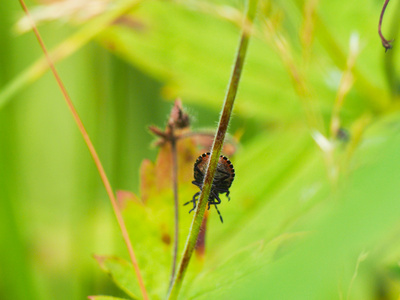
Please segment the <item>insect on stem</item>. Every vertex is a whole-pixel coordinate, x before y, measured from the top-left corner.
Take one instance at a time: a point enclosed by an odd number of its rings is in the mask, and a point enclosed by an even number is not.
[[[220,194],[226,194],[229,200],[230,188],[235,177],[235,171],[233,166],[231,162],[226,156],[220,155],[212,185],[209,198],[208,199],[208,211],[213,204],[218,214],[222,223],[223,223],[223,219],[221,214],[217,206],[221,203]],[[198,157],[194,165],[194,178],[195,180],[191,182],[202,190],[203,189],[204,175],[210,159],[210,152],[204,153]],[[198,192],[194,195],[192,200],[185,203],[185,205],[192,203],[193,207],[189,212],[193,211],[196,207],[196,203],[201,192]]]
[[[195,247],[207,205],[217,167],[218,162],[232,112],[234,103],[238,89],[250,38],[253,21],[255,17],[258,1],[256,0],[247,0],[247,11],[244,20],[240,39],[235,59],[235,63],[233,68],[225,97],[216,135],[215,135],[210,158],[206,170],[204,178],[204,184],[198,202],[183,253],[173,284],[170,289],[167,298],[170,300],[178,298],[185,274]]]
[[[125,243],[128,249],[132,264],[134,268],[143,297],[145,300],[149,299],[140,271],[136,257],[134,253],[127,229],[113,191],[99,157],[91,140],[84,126],[60,77],[56,70],[53,62],[49,55],[46,47],[37,28],[35,23],[32,18],[26,5],[23,0],[19,0],[20,3],[23,9],[31,23],[33,31],[41,47],[52,72],[61,90],[65,100],[71,112],[81,134],[87,146],[92,157],[110,200]]]

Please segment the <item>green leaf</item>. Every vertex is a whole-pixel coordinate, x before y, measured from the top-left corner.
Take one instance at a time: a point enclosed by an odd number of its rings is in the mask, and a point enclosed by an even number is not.
[[[361,37],[361,51],[354,72],[356,78],[354,90],[345,104],[346,113],[356,117],[360,115],[360,106],[376,111],[384,109],[388,103],[388,95],[385,90],[384,75],[379,67],[379,56],[375,54],[381,45],[371,33],[375,26],[375,22],[355,22],[347,3],[322,3],[321,8],[315,11],[315,43],[304,49],[299,49],[298,38],[304,25],[303,5],[298,1],[271,3],[271,15],[267,12],[259,14],[260,23],[286,13],[286,22],[276,24],[275,31],[270,32],[261,25],[256,29],[256,36],[252,40],[236,104],[236,113],[243,117],[252,116],[261,121],[268,119],[279,122],[295,120],[309,104],[324,115],[330,114],[332,101],[335,97],[339,71],[345,69],[351,33],[357,32]],[[194,4],[190,7],[172,2],[158,1],[144,4],[135,13],[130,15],[131,22],[123,22],[106,30],[100,37],[100,42],[111,51],[165,83],[164,94],[167,98],[183,97],[188,102],[198,103],[204,106],[219,109],[224,95],[238,37],[239,28],[232,23],[233,15],[241,13],[229,2],[223,3],[229,6],[230,11],[224,6],[219,6],[213,2],[204,7]],[[355,9],[360,18],[371,20],[376,17],[376,8],[371,1],[361,9]],[[296,81],[305,84],[316,103],[307,104],[296,91]],[[308,51],[313,58],[304,70],[301,66],[302,52]],[[285,42],[285,52],[277,48],[275,40],[282,37]],[[341,13],[342,17],[331,14],[332,6]],[[372,46],[362,48],[363,42],[368,42]],[[341,34],[337,33],[336,27],[341,27]],[[293,57],[293,62],[288,62],[287,57]],[[294,67],[295,75],[289,74]],[[131,23],[141,25],[135,27]]]
[[[287,233],[279,236],[269,241],[261,240],[255,243],[252,243],[247,246],[238,249],[220,261],[213,261],[213,268],[208,268],[196,276],[186,290],[181,293],[184,295],[183,299],[232,299],[226,296],[227,292],[236,285],[244,280],[261,268],[265,268],[269,264],[275,260],[287,243],[290,243],[302,236],[304,234],[294,233]]]
[[[380,280],[380,275],[361,267],[354,283],[352,283],[356,264],[362,253],[374,252],[381,248],[378,257],[371,261],[368,255],[360,265],[367,264],[373,269],[380,268],[382,258],[395,244],[398,250],[398,242],[391,239],[398,227],[398,219],[400,187],[397,174],[400,167],[400,158],[397,153],[400,148],[400,116],[396,114],[379,121],[365,133],[363,145],[357,150],[353,163],[357,161],[358,168],[342,179],[338,187],[332,186],[324,172],[317,148],[308,155],[301,158],[301,164],[297,165],[293,162],[285,167],[286,179],[281,187],[264,198],[260,197],[257,209],[240,216],[233,213],[236,218],[231,223],[226,222],[229,228],[219,228],[214,224],[213,236],[203,271],[196,277],[187,282],[182,292],[182,299],[327,299],[339,294],[358,296],[354,298],[371,299],[366,297],[375,293],[374,286],[368,285],[368,276],[372,276],[372,280]],[[278,167],[266,171],[259,180],[260,173],[255,173],[247,182],[254,180],[261,183],[262,179],[277,176]],[[231,209],[239,205],[242,213],[257,185],[246,191],[248,198],[243,197]],[[224,206],[226,211],[230,209],[236,198],[233,190],[230,204]],[[281,145],[270,145],[269,152],[281,147],[285,138],[281,138]],[[251,157],[256,162],[262,161],[259,155],[257,160],[252,155],[246,166],[251,169]],[[228,212],[227,220],[232,216],[232,211]],[[240,177],[240,168],[235,170]],[[236,185],[241,185],[241,180],[237,180]],[[292,134],[286,133],[286,138]]]
[[[135,246],[135,252],[144,282],[148,288],[148,292],[151,299],[163,299],[167,291],[171,274],[172,256],[172,249],[174,240],[173,197],[171,189],[171,148],[167,143],[161,146],[155,163],[148,160],[143,161],[140,174],[141,186],[140,197],[128,192],[118,192],[118,199],[123,208],[124,217],[131,239]],[[179,208],[181,212],[179,218],[180,229],[179,234],[180,240],[178,254],[182,251],[192,216],[187,213],[190,208],[183,207],[184,203],[191,199],[198,188],[191,184],[193,162],[198,155],[192,139],[188,138],[177,141],[178,153],[186,153],[178,156],[179,176]],[[114,257],[95,256],[103,270],[109,273],[120,288],[132,296],[139,294],[136,278],[130,263],[120,258]]]
[[[136,276],[133,269],[132,265],[127,261],[117,257],[108,256],[95,256],[95,258],[99,264],[103,271],[110,275],[113,281],[125,292],[133,299],[139,299],[136,295],[140,294],[140,291]]]
[[[214,108],[220,108],[229,76],[239,35],[240,29],[228,21],[210,14],[190,10],[184,6],[169,2],[156,1],[151,3],[144,3],[135,14],[130,15],[132,20],[143,25],[141,30],[122,25],[111,27],[100,36],[100,40],[105,46],[112,45],[110,50],[147,72],[167,83],[164,92],[168,98],[183,97],[185,101],[200,102],[204,105]],[[240,84],[240,92],[235,105],[237,113],[243,116],[250,114],[260,118],[289,118],[300,111],[300,103],[294,100],[295,96],[289,80],[281,80],[287,77],[286,72],[276,53],[263,41],[255,39],[250,42],[249,56],[244,69],[244,75]],[[275,99],[280,99],[279,105]]]

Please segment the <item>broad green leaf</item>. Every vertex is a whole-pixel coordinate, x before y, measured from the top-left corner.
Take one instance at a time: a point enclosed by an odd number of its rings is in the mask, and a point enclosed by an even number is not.
[[[379,268],[381,258],[377,257],[371,260],[371,255],[365,255],[378,250],[381,256],[386,257],[389,251],[388,247],[382,248],[381,241],[390,238],[398,227],[398,219],[400,186],[398,180],[397,171],[400,167],[400,160],[397,155],[400,143],[399,116],[395,115],[384,119],[368,130],[365,135],[364,144],[356,153],[357,169],[340,183],[340,188],[331,185],[323,174],[318,175],[316,169],[323,166],[314,153],[303,160],[303,167],[288,176],[284,189],[270,195],[246,221],[235,225],[233,232],[228,229],[224,234],[226,238],[219,236],[208,249],[210,256],[198,277],[187,283],[182,293],[182,299],[211,299],[328,299],[340,294],[353,296],[357,299],[373,299],[374,286],[366,284],[368,270],[360,268],[356,277],[355,268],[360,256],[364,253],[364,262],[370,269]],[[268,249],[268,244],[289,232],[298,234],[295,240],[289,239],[283,243],[278,255],[273,255],[276,249]],[[257,243],[257,239],[264,238],[263,242]],[[239,258],[242,251],[247,254]],[[398,250],[398,240],[395,244]],[[235,171],[239,174],[241,169]]]
[[[171,146],[165,142],[160,147],[156,162],[144,160],[141,167],[140,178],[140,195],[138,196],[126,191],[118,193],[118,200],[123,208],[127,226],[132,241],[135,245],[135,252],[145,285],[152,288],[147,291],[152,299],[162,299],[166,294],[171,276],[172,267],[172,254],[174,242],[174,225],[173,196],[171,191],[172,183],[171,171],[172,167],[171,158]],[[199,154],[196,148],[203,145],[196,140],[196,134],[190,137],[178,140],[177,144],[178,160],[179,206],[179,244],[178,255],[182,252],[192,216],[187,213],[191,207],[183,207],[183,203],[189,202],[198,188],[191,184],[193,168],[193,163]],[[109,272],[118,286],[130,295],[138,295],[138,289],[134,272],[127,261],[118,258],[104,257],[97,257],[103,269]]]
[[[127,201],[124,214],[130,235],[135,244],[135,250],[146,286],[151,286],[149,293],[153,299],[163,299],[168,289],[171,273],[173,244],[174,240],[174,224],[173,195],[171,189],[171,153],[168,144],[161,147],[155,164],[145,160],[141,170],[141,196],[139,201]],[[198,155],[191,140],[183,140],[178,143],[179,165],[178,175],[179,179],[179,242],[178,256],[181,254],[193,214],[188,214],[190,207],[182,205],[191,199],[197,188],[191,184],[193,162]]]
[[[260,24],[251,43],[236,105],[236,111],[240,116],[247,117],[252,116],[262,120],[268,119],[280,122],[292,120],[305,109],[311,109],[295,92],[295,80],[301,80],[311,92],[312,106],[323,115],[330,114],[332,101],[334,100],[341,70],[345,69],[351,33],[357,33],[360,37],[359,47],[361,52],[354,73],[356,78],[354,91],[345,103],[346,113],[353,116],[359,115],[361,106],[377,111],[386,107],[388,102],[383,75],[379,67],[379,57],[377,53],[381,46],[370,33],[376,23],[366,22],[353,24],[350,12],[357,11],[359,19],[375,18],[376,6],[370,1],[360,10],[349,10],[346,3],[324,4],[315,13],[315,47],[312,43],[309,49],[299,49],[298,38],[304,22],[303,7],[299,1],[271,3],[276,15],[287,13],[286,19],[281,24],[277,24],[276,32],[267,32],[262,23],[275,15],[259,13]],[[118,55],[165,83],[165,97],[184,97],[185,101],[200,103],[209,107],[220,108],[234,56],[239,31],[238,27],[214,11],[224,10],[212,1],[205,9],[200,4],[189,7],[183,4],[160,2],[145,3],[130,17],[133,23],[141,24],[140,28],[130,26],[128,22],[111,27],[100,36],[100,42]],[[287,54],[276,48],[274,41],[281,35],[286,42],[285,47]],[[312,58],[305,63],[309,64],[303,71],[300,51],[309,51]],[[337,18],[334,14],[325,14],[332,11],[331,4],[342,13],[343,18]],[[284,62],[287,56],[293,56],[293,62],[288,65]],[[290,68],[296,68],[297,79],[290,75]],[[347,31],[339,34],[333,29],[339,26]],[[240,15],[240,9],[230,7],[230,9]],[[342,23],[343,19],[349,20],[349,25]],[[273,35],[270,39],[266,38],[267,34]],[[367,65],[369,72],[364,72]],[[372,47],[364,47],[365,43]]]
[[[308,239],[287,258],[269,269],[264,269],[253,276],[254,281],[245,288],[247,296],[254,296],[257,292],[251,290],[262,282],[256,278],[262,278],[265,289],[259,290],[266,298],[283,298],[310,299],[310,295],[314,295],[312,299],[322,299],[334,294],[337,287],[337,273],[341,264],[353,259],[364,249],[373,249],[383,236],[389,234],[398,223],[398,214],[400,202],[398,200],[399,188],[397,172],[400,166],[400,162],[397,155],[400,142],[399,135],[395,136],[388,136],[391,140],[382,144],[381,155],[375,162],[356,171],[350,179],[346,190],[336,199],[337,203],[322,221],[316,223],[313,227],[319,229],[312,237]],[[237,296],[244,295],[244,290]],[[237,292],[241,289],[238,286]]]
[[[248,246],[237,249],[224,257],[219,261],[213,261],[213,266],[210,270],[207,265],[204,271],[197,275],[193,280],[187,290],[182,292],[181,299],[228,299],[225,295],[230,289],[250,276],[256,271],[274,261],[286,243],[290,243],[303,235],[295,233],[291,234],[287,233],[277,237],[269,241],[263,240],[253,243],[248,244]]]
[[[235,53],[239,35],[239,28],[229,22],[198,11],[191,11],[187,7],[173,3],[156,1],[151,3],[144,3],[136,13],[131,15],[132,19],[142,24],[143,30],[137,30],[122,25],[113,27],[103,33],[99,40],[106,45],[114,45],[111,49],[118,55],[133,63],[145,71],[166,82],[165,93],[168,97],[183,97],[186,101],[200,101],[205,105],[215,108],[219,108],[225,91]],[[300,110],[299,102],[295,98],[290,81],[280,80],[287,77],[285,71],[275,52],[262,41],[254,39],[251,44],[237,103],[236,110],[240,115],[250,114],[262,118],[268,117],[273,118],[282,117],[286,119]],[[274,99],[279,99],[279,103]]]

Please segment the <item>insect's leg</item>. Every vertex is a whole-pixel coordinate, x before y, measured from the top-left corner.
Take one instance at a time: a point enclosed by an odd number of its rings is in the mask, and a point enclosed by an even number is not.
[[[200,192],[197,192],[193,197],[191,201],[186,202],[184,205],[186,205],[192,202],[193,203],[193,207],[189,212],[189,213],[193,211],[196,207],[196,201],[198,200],[197,198],[200,194]]]
[[[219,215],[221,221],[223,224],[223,219],[217,207],[217,205],[221,203],[221,201],[219,197],[218,192],[217,192],[213,190],[211,192],[212,198],[211,200],[209,199],[208,205],[214,205]]]
[[[219,215],[221,222],[222,223],[223,223],[223,219],[221,214],[217,207],[217,205],[221,203],[221,199],[219,197],[218,193],[214,191],[212,191],[214,198],[214,199],[213,203],[210,204],[214,204],[215,207]]]
[[[216,204],[220,204],[221,202],[220,197],[219,199],[218,191],[212,190],[210,195],[209,202],[210,205]]]
[[[215,201],[214,201],[210,204],[216,204],[214,205],[219,204],[221,203],[221,199],[219,197],[218,193],[214,191],[211,192],[213,192],[214,200],[217,200]]]
[[[208,201],[208,210],[209,210],[211,205],[216,203],[214,199],[218,196],[218,192],[217,194],[213,189],[210,192],[210,193]]]
[[[214,204],[215,207],[219,215],[221,222],[222,223],[223,223],[223,219],[221,214],[217,207],[217,204]]]
[[[194,211],[196,207],[196,203],[194,201],[193,203],[193,207],[190,211],[189,209],[189,214],[193,211]]]
[[[198,192],[193,196],[192,200],[189,201],[183,204],[184,205],[186,205],[190,203],[198,201],[197,200],[197,198],[200,194],[200,192]]]
[[[215,188],[215,190],[218,194],[222,194],[226,193],[225,194],[228,199],[229,202],[230,200],[230,195],[229,197],[230,193],[230,191],[229,190],[224,188],[225,189],[221,189]]]
[[[198,196],[199,196],[201,192],[197,192],[193,197],[192,201],[190,202],[193,202],[193,207],[189,212],[189,213],[195,210],[196,206],[196,201],[198,200]]]
[[[192,181],[192,185],[193,184],[200,188],[201,191],[202,189],[202,183],[199,183],[195,181]]]

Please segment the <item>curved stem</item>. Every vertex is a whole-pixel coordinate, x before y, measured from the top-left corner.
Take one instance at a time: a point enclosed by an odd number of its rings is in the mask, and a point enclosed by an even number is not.
[[[31,16],[23,0],[19,0],[22,7],[31,22],[32,28],[53,74],[61,90],[65,100],[68,106],[79,129],[93,159],[110,200],[119,225],[133,265],[143,297],[143,298],[147,300],[148,297],[136,258],[133,249],[126,226],[123,219],[122,214],[118,206],[113,190],[93,144],[83,124],[61,79],[55,68],[54,64],[49,55],[47,49]]]
[[[223,106],[223,110],[220,118],[217,132],[215,136],[211,152],[211,156],[205,176],[203,187],[193,219],[182,257],[172,286],[167,297],[170,300],[177,299],[191,257],[195,247],[203,219],[209,196],[219,157],[223,144],[228,126],[237,92],[251,33],[252,26],[256,11],[258,0],[248,0],[247,5],[247,11],[237,52],[235,64],[231,76]]]
[[[390,49],[392,48],[392,45],[390,43],[393,41],[391,40],[389,41],[385,39],[382,33],[381,28],[384,14],[387,6],[390,0],[385,0],[385,2],[382,9],[379,20],[378,28],[378,32],[382,42],[383,47],[384,45],[385,51],[385,52]]]

